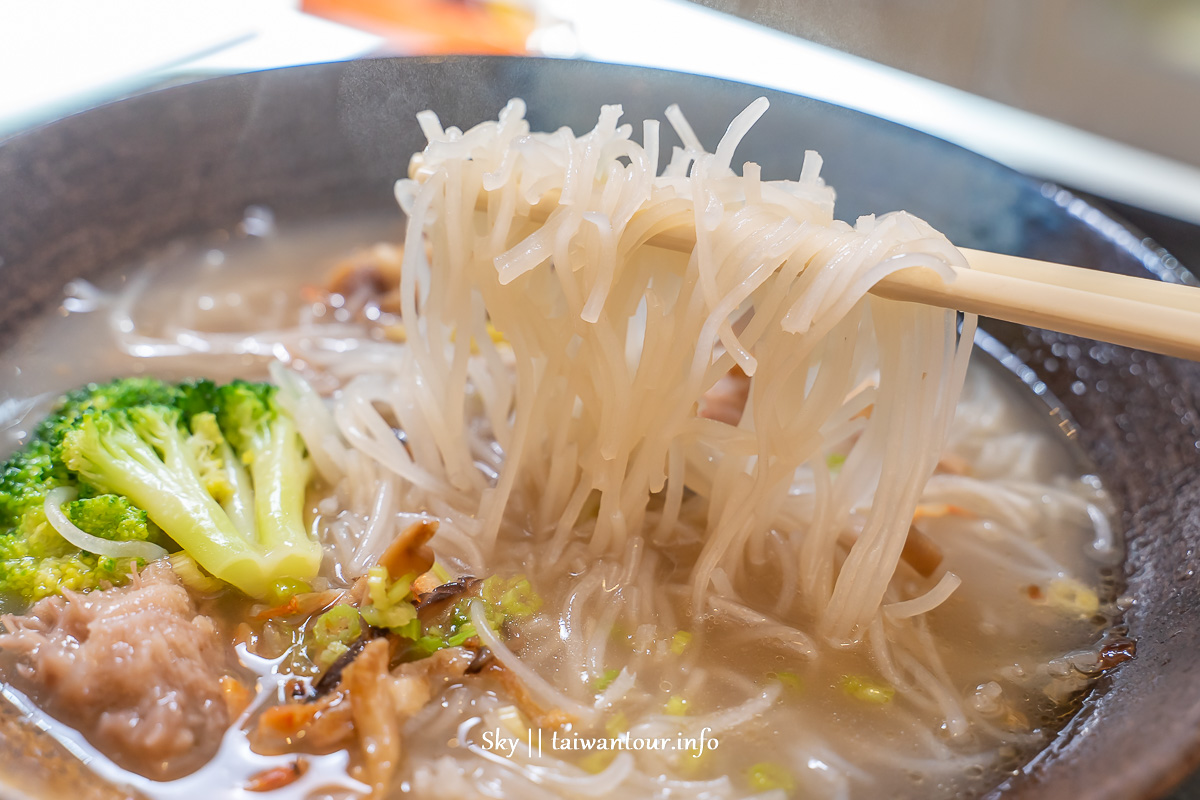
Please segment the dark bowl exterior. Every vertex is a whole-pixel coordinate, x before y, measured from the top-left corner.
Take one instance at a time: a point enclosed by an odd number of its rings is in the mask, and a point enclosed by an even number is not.
[[[392,206],[392,185],[424,142],[413,116],[432,107],[445,123],[465,127],[494,116],[511,96],[527,99],[534,129],[590,129],[601,103],[622,103],[627,121],[660,116],[668,103],[679,103],[703,142],[713,146],[734,114],[759,95],[770,97],[772,108],[739,148],[738,159],[758,161],[767,177],[797,176],[805,148],[818,150],[826,160],[823,175],[838,191],[841,218],[904,208],[926,219],[960,245],[1169,280],[1193,280],[1151,243],[1141,241],[1109,216],[1058,188],[1035,181],[952,145],[891,123],[808,99],[709,78],[585,62],[498,58],[376,60],[288,69],[194,83],[121,101],[24,134],[0,145],[0,347],[21,328],[23,320],[57,300],[66,281],[120,265],[173,239],[233,225],[250,204],[264,205],[289,222]],[[986,326],[1025,363],[1079,424],[1077,439],[1117,502],[1128,540],[1126,625],[1138,644],[1137,658],[1109,675],[1050,748],[1001,787],[1006,798],[1147,798],[1162,795],[1200,761],[1200,596],[1196,572],[1200,547],[1200,365],[1003,324]],[[10,719],[0,726],[0,743],[7,753],[53,751],[43,738]],[[68,758],[52,762],[73,773]]]

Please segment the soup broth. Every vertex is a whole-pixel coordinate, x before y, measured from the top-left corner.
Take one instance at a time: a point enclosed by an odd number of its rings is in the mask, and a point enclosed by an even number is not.
[[[348,586],[364,566],[347,541],[391,537],[415,520],[438,517],[442,525],[431,544],[448,576],[526,576],[540,600],[537,610],[485,641],[509,677],[447,678],[402,725],[403,754],[389,794],[423,797],[748,797],[950,797],[981,794],[999,783],[1047,743],[1100,673],[1114,663],[1115,575],[1123,553],[1109,497],[1040,400],[989,358],[975,357],[944,453],[921,497],[912,534],[934,542],[941,560],[923,575],[917,558],[900,563],[878,620],[856,643],[832,644],[813,633],[817,623],[798,599],[792,543],[774,534],[750,545],[750,574],[717,573],[707,607],[693,610],[690,577],[702,552],[706,508],[695,493],[683,492],[678,529],[638,538],[635,555],[617,560],[589,549],[587,537],[601,510],[590,500],[581,507],[575,536],[549,543],[525,525],[543,487],[520,486],[524,504],[505,520],[494,549],[473,541],[452,510],[410,502],[411,493],[381,469],[364,471],[358,486],[313,485],[307,519],[326,546],[325,585]],[[387,364],[409,334],[371,292],[343,294],[325,289],[330,271],[367,242],[399,242],[403,227],[391,216],[273,229],[259,209],[239,229],[175,247],[94,285],[78,281],[67,287],[62,304],[31,323],[1,358],[0,446],[16,450],[63,391],[119,375],[264,379],[272,362],[286,363],[325,398],[345,398],[353,381],[404,379]],[[6,655],[11,699],[107,780],[153,797],[234,796],[254,776],[293,760],[249,748],[262,709],[283,699],[293,679],[311,685],[322,672],[304,656],[304,634],[312,620],[263,621],[249,600],[200,599],[199,612],[212,617],[259,698],[225,736],[208,765],[163,782],[152,764],[116,764],[103,741],[91,740],[40,711],[37,691],[24,692],[12,655]],[[304,777],[275,791],[280,796],[356,796],[367,788],[353,773],[356,755],[341,748],[316,753],[302,742]],[[950,594],[925,614],[918,600],[940,584]],[[468,398],[468,410],[482,438],[490,428],[481,407]],[[802,495],[817,477],[800,469],[792,493]],[[864,519],[855,513],[844,535],[852,538]],[[840,454],[833,452],[826,463],[836,474]]]

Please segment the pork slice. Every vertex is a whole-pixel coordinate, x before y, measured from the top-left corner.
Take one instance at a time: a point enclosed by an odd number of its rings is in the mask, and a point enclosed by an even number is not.
[[[723,376],[703,395],[698,412],[699,417],[711,419],[734,426],[738,425],[742,417],[749,397],[751,380],[736,364],[727,374]]]
[[[97,747],[125,767],[158,779],[170,779],[194,770],[212,757],[230,720],[221,692],[221,678],[236,671],[232,649],[222,642],[212,618],[200,615],[166,560],[150,564],[124,587],[42,599],[21,616],[5,616],[0,648],[16,654],[15,683],[26,689],[47,712],[80,731]]]

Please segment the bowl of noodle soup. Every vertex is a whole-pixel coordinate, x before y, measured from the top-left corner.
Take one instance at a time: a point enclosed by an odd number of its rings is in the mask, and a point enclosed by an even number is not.
[[[694,76],[577,62],[468,58],[365,61],[222,78],[149,94],[66,119],[0,144],[0,357],[5,456],[62,391],[123,375],[274,380],[314,465],[308,520],[326,550],[328,592],[364,576],[401,529],[437,521],[432,545],[448,586],[492,575],[523,598],[518,622],[492,625],[479,601],[459,607],[496,670],[477,687],[468,666],[403,721],[404,761],[377,786],[380,795],[717,797],[1158,796],[1194,766],[1200,708],[1195,550],[1200,534],[1200,369],[1194,364],[1016,326],[862,297],[881,253],[931,266],[956,258],[949,243],[1154,278],[1196,283],[1172,258],[1084,201],[936,139],[817,101]],[[108,753],[102,740],[30,711],[35,691],[12,680],[0,730],[13,792],[122,796],[120,785],[151,797],[230,792],[211,766],[191,764],[159,776]],[[695,250],[645,258],[610,233],[627,197],[640,198],[638,248],[683,212],[698,219]],[[304,761],[312,796],[362,796],[374,773],[334,747]],[[519,211],[548,186],[559,192],[560,214],[533,226]],[[470,219],[476,191],[495,193],[484,228]],[[214,600],[204,614],[261,614],[261,608]],[[594,742],[624,736],[643,751],[598,751]],[[612,195],[578,184],[588,172],[609,174]],[[203,764],[235,746],[212,736]],[[528,749],[498,750],[499,733]],[[717,198],[705,217],[693,197]]]

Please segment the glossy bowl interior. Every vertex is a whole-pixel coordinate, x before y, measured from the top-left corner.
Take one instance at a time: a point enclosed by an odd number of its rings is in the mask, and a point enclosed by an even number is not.
[[[433,107],[445,122],[464,127],[494,116],[511,96],[525,97],[535,129],[591,129],[600,103],[622,103],[627,121],[659,116],[669,103],[679,102],[703,142],[714,144],[733,115],[762,93],[773,107],[742,143],[737,158],[759,162],[766,177],[798,175],[804,149],[817,149],[825,159],[823,174],[838,191],[841,218],[904,208],[924,217],[958,244],[1130,274],[1178,279],[1161,253],[1091,206],[1056,187],[1036,182],[947,143],[880,120],[804,98],[694,76],[580,62],[495,58],[381,60],[298,68],[201,82],[141,96],[57,122],[0,144],[0,348],[20,333],[24,319],[56,302],[66,281],[114,267],[179,237],[232,226],[251,204],[267,205],[285,223],[392,207],[392,184],[424,142],[413,117],[417,111]],[[1077,438],[1118,503],[1128,540],[1126,623],[1138,644],[1138,657],[1110,674],[1050,748],[997,791],[1020,798],[1122,798],[1159,796],[1200,759],[1200,596],[1195,575],[1200,535],[1200,365],[1011,326],[985,325],[1028,366],[1027,382],[1044,385],[1078,423]],[[79,769],[37,732],[0,712],[0,770],[11,784],[26,784],[23,775],[57,776],[42,796],[61,797],[67,784],[77,797],[110,796],[93,781],[75,785]]]

